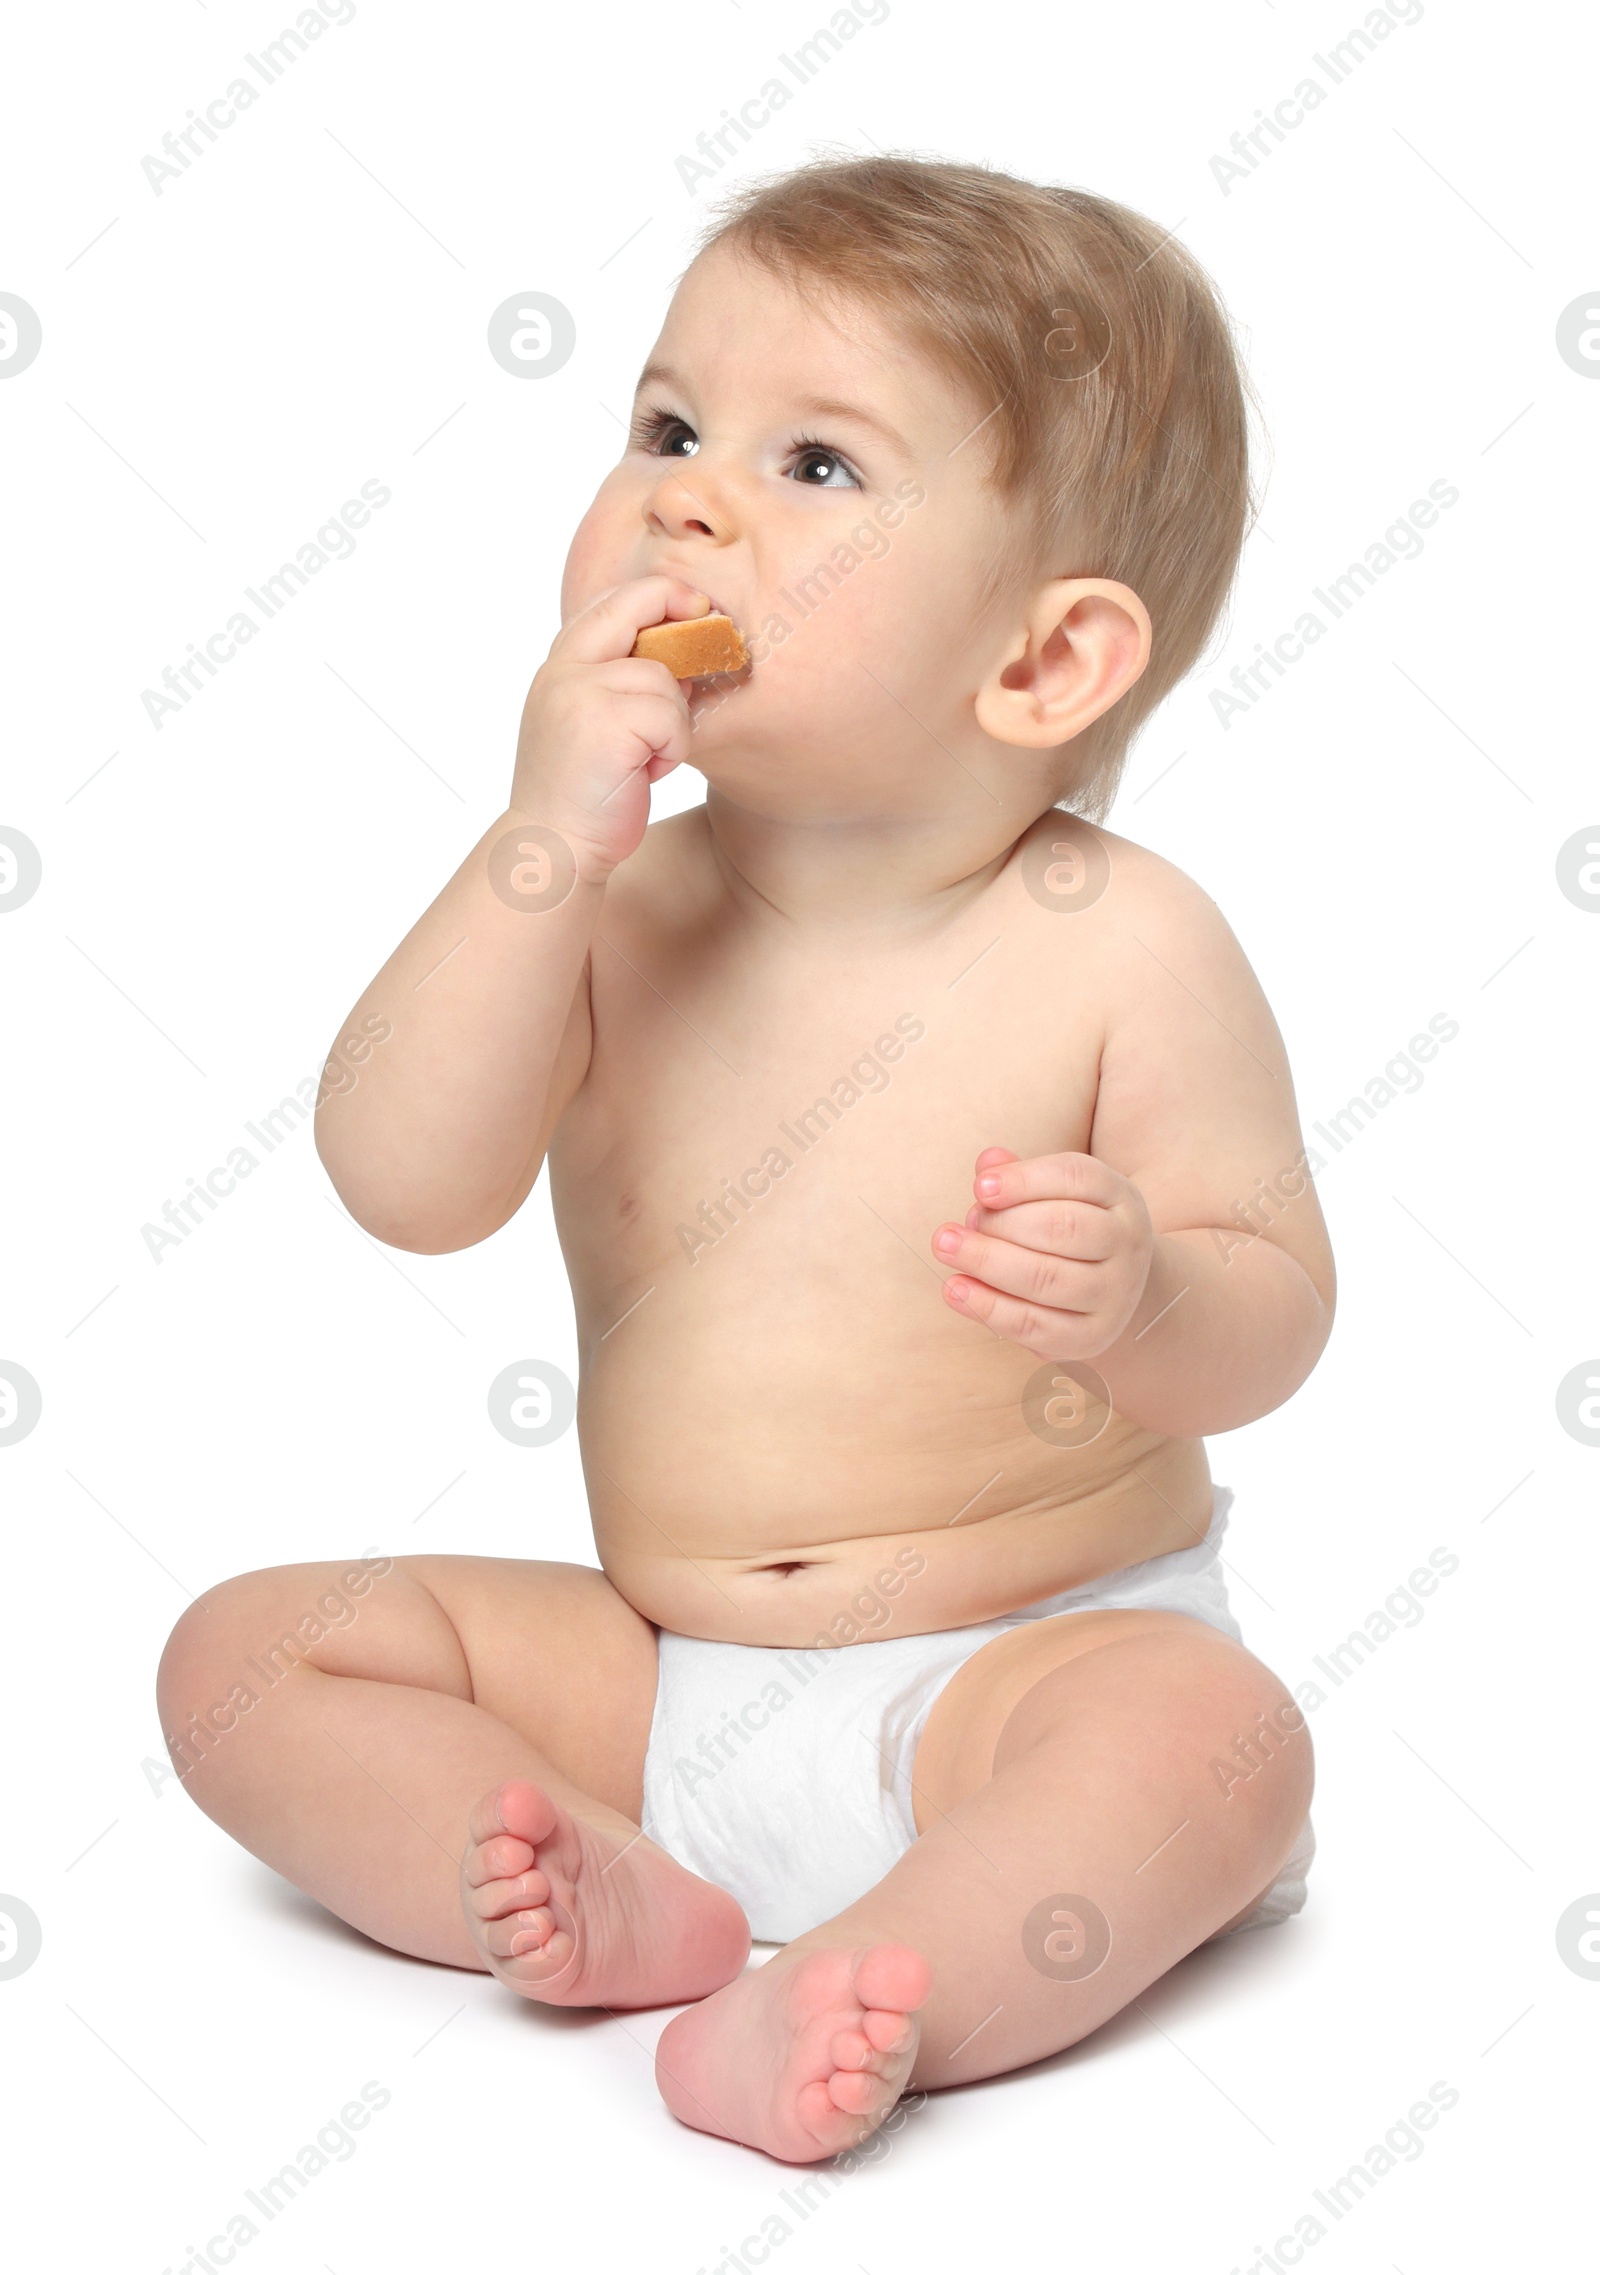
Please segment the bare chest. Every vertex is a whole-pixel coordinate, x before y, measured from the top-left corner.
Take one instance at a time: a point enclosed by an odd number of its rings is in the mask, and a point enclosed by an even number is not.
[[[683,942],[640,926],[594,947],[592,1067],[550,1154],[559,1222],[584,1333],[602,1334],[648,1283],[661,1318],[698,1314],[707,1303],[771,1334],[848,1300],[877,1331],[944,1322],[930,1240],[939,1221],[967,1213],[976,1153],[998,1143],[1023,1155],[1088,1146],[1102,1029],[1091,987],[1063,1002],[1058,980],[1031,960],[1024,926],[981,915],[933,944],[868,958],[736,957],[733,943]]]
[[[556,1219],[573,1291],[581,1356],[579,1430],[604,1567],[639,1610],[686,1633],[746,1635],[728,1607],[760,1559],[852,1564],[903,1535],[945,1575],[923,1604],[924,1625],[952,1624],[976,1598],[1032,1601],[1078,1577],[1186,1543],[1206,1481],[1198,1450],[1181,1479],[1167,1464],[1158,1494],[1133,1476],[1156,1443],[1116,1418],[1091,1443],[1065,1451],[1030,1427],[1025,1396],[1039,1359],[955,1311],[930,1242],[941,1221],[966,1218],[978,1153],[997,1144],[1025,1157],[1090,1146],[1106,1015],[1092,947],[1073,965],[1059,922],[1029,911],[977,904],[935,939],[849,950],[751,948],[747,938],[646,920],[603,924],[593,950],[591,1064],[548,1154]],[[1098,1511],[1095,1555],[1058,1513],[1068,1503]],[[999,1548],[973,1529],[989,1519],[1022,1526]]]

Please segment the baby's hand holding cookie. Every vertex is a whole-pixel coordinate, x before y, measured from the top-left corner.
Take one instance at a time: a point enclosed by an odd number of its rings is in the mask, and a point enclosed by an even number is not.
[[[510,808],[557,831],[571,845],[580,876],[599,883],[639,845],[649,818],[649,786],[689,756],[691,727],[687,699],[667,663],[631,652],[643,627],[705,616],[710,601],[678,578],[654,574],[606,592],[562,628],[533,681],[522,715]]]
[[[1133,1183],[1087,1153],[1062,1153],[1025,1160],[998,1146],[978,1155],[975,1189],[980,1197],[963,1226],[947,1223],[933,1235],[934,1253],[957,1270],[944,1284],[947,1303],[1044,1360],[1090,1359],[1110,1348],[1124,1332],[1138,1307],[1149,1277],[1155,1237],[1146,1203]]]

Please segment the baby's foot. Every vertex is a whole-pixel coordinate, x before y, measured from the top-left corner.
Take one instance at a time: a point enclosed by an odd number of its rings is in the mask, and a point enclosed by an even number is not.
[[[511,1780],[485,1796],[472,1813],[460,1887],[466,1922],[484,1966],[501,1981],[531,1999],[562,2005],[637,2008],[701,1999],[739,1973],[750,1950],[749,1928],[737,1899],[685,1869],[641,1835],[628,1838],[581,1821],[530,1782]]]
[[[783,2161],[820,2161],[862,2141],[882,2122],[905,2089],[920,2035],[914,2012],[928,1996],[931,1977],[927,1960],[906,1945],[887,1943],[863,1948],[816,1948],[776,1957],[673,2019],[657,2044],[657,2083],[668,2106],[685,2123],[756,2147]]]

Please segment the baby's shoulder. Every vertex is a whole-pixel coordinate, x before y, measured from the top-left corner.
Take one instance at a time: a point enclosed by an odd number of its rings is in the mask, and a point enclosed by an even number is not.
[[[1233,938],[1214,899],[1194,877],[1151,848],[1076,815],[1055,810],[1042,816],[1018,843],[1016,865],[1034,901],[1054,911],[1098,919],[1091,929],[1108,941],[1123,935],[1130,924],[1181,945]]]
[[[1019,846],[1020,883],[1035,904],[1062,912],[1053,922],[1027,925],[1024,952],[1035,957],[1046,988],[1059,984],[1082,1009],[1094,1004],[1108,1034],[1137,1035],[1176,1011],[1193,1019],[1198,1003],[1225,1019],[1259,998],[1259,984],[1241,944],[1215,900],[1193,876],[1151,848],[1082,818],[1060,813],[1042,817]]]

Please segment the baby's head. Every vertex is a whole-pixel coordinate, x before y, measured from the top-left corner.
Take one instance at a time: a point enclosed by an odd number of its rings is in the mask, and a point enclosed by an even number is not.
[[[744,631],[754,664],[745,680],[696,687],[694,761],[717,791],[776,818],[828,820],[944,813],[972,802],[1027,817],[1057,803],[1103,817],[1137,728],[1202,652],[1230,588],[1249,514],[1245,387],[1228,325],[1207,278],[1168,234],[1120,205],[975,167],[878,157],[822,161],[739,193],[720,210],[679,286],[641,381],[628,446],[576,532],[563,589],[564,617],[624,579],[666,569],[707,593]]]

